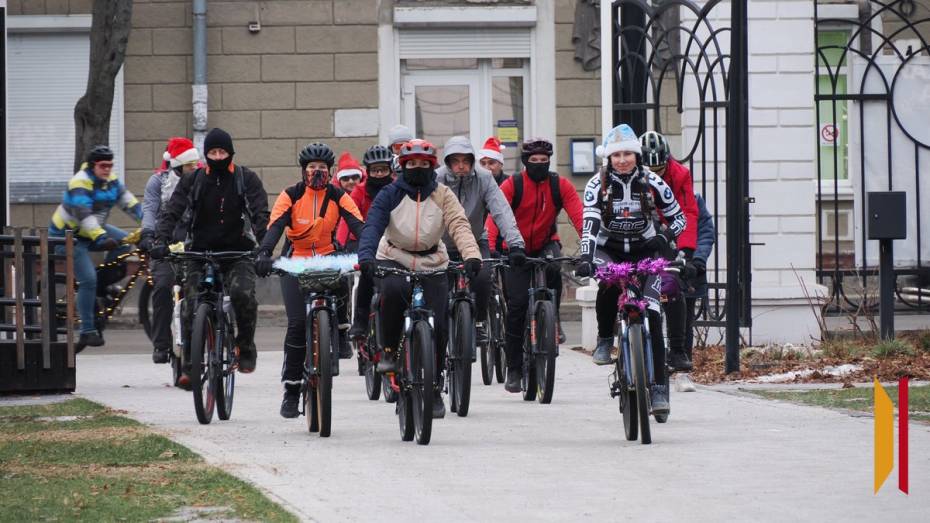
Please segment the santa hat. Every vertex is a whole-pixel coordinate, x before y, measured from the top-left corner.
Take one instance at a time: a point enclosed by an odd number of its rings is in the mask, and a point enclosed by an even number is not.
[[[191,140],[183,137],[174,137],[169,140],[166,150],[163,155],[164,160],[172,167],[177,167],[186,164],[196,162],[200,160],[200,155]]]
[[[478,159],[485,158],[489,158],[497,161],[504,164],[504,158],[502,152],[502,150],[506,148],[497,137],[493,136],[487,139],[479,153]]]
[[[624,151],[634,152],[635,154],[642,155],[641,143],[636,134],[630,126],[626,124],[620,124],[612,129],[604,138],[603,143],[596,148],[596,154],[603,158],[608,157],[615,152]]]
[[[336,178],[340,180],[345,177],[357,176],[361,177],[363,173],[362,172],[361,167],[357,160],[352,156],[350,152],[346,151],[341,154],[338,161],[336,173]]]

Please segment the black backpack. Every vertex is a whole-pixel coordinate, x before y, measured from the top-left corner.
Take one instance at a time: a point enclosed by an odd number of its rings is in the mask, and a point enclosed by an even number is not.
[[[562,196],[560,191],[558,174],[550,172],[549,175],[550,188],[557,215],[561,212],[563,205]],[[523,177],[521,172],[513,176],[514,193],[511,202],[511,209],[515,212],[519,206],[522,199],[523,191]]]

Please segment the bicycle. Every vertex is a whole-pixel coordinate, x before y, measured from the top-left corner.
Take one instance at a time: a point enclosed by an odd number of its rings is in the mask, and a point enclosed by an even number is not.
[[[469,288],[469,281],[465,274],[463,262],[450,262],[447,269],[451,281],[449,303],[447,310],[449,333],[446,349],[446,362],[447,392],[450,397],[450,410],[460,417],[466,417],[470,406],[471,378],[471,366],[475,359],[476,326],[473,320],[474,298]]]
[[[201,424],[210,424],[215,409],[220,420],[229,420],[232,411],[235,385],[235,375],[238,368],[238,349],[235,345],[235,317],[233,308],[225,287],[219,265],[223,262],[229,262],[253,257],[254,253],[246,251],[194,252],[187,251],[168,254],[168,258],[174,262],[202,262],[204,270],[199,283],[199,293],[194,299],[195,306],[189,344],[189,354],[181,354],[182,366],[190,365],[190,381],[193,394],[196,417]]]
[[[627,441],[634,441],[639,437],[642,444],[651,444],[651,432],[648,419],[652,409],[650,387],[656,383],[653,368],[652,345],[647,314],[648,304],[644,297],[644,290],[653,278],[659,277],[662,272],[678,273],[681,269],[661,258],[651,259],[647,258],[635,264],[629,262],[608,264],[596,271],[595,277],[605,284],[620,287],[617,337],[620,351],[609,381],[611,398],[617,396]],[[667,420],[666,415],[655,414],[656,422],[663,423]]]
[[[560,257],[547,256],[543,258],[527,258],[526,263],[530,265],[532,271],[531,286],[528,290],[529,298],[523,348],[524,352],[522,379],[523,400],[528,401],[536,400],[542,404],[550,404],[553,398],[556,361],[559,351],[557,340],[557,317],[555,299],[555,292],[546,286],[545,265],[567,262],[576,262],[577,258],[564,256]]]
[[[488,334],[487,344],[480,345],[480,354],[482,381],[484,385],[490,385],[496,377],[497,383],[503,383],[505,378],[506,360],[504,347],[505,343],[505,320],[507,312],[506,300],[503,295],[501,280],[501,268],[504,264],[500,258],[483,259],[482,264],[487,264],[493,272],[491,292],[488,303],[488,313],[486,321],[486,326]]]
[[[385,373],[392,390],[397,393],[396,409],[402,441],[410,441],[415,438],[419,445],[428,445],[431,439],[433,396],[436,385],[436,356],[433,332],[433,312],[426,307],[421,279],[429,276],[445,274],[445,269],[429,271],[413,271],[391,267],[380,266],[375,269],[375,276],[400,275],[413,282],[412,298],[408,307],[404,312],[404,326],[396,357],[401,367],[397,373]]]
[[[369,400],[376,401],[380,398],[383,389],[385,392],[385,399],[388,400],[389,381],[377,371],[377,365],[381,357],[381,349],[383,345],[383,340],[381,336],[380,320],[376,312],[380,298],[377,292],[373,296],[369,316],[369,327],[367,336],[353,339],[356,349],[359,375],[365,376],[366,396]]]
[[[278,268],[272,271],[280,276],[291,276],[296,278],[301,290],[304,294],[307,312],[306,327],[306,351],[301,380],[302,407],[301,414],[306,416],[309,433],[319,433],[319,437],[330,437],[332,422],[332,378],[339,374],[339,337],[337,315],[337,298],[335,293],[340,287],[347,271],[340,269],[305,269],[298,272]],[[354,259],[351,264],[355,265]]]

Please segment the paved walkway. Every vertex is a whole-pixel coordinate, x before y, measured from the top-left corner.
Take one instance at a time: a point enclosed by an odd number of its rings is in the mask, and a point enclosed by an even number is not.
[[[553,405],[527,404],[498,385],[483,387],[475,369],[471,411],[466,419],[451,414],[435,423],[432,443],[427,447],[401,442],[393,406],[365,399],[363,381],[349,364],[335,382],[333,436],[325,440],[307,432],[304,418],[285,420],[278,417],[280,353],[261,352],[256,373],[239,377],[232,420],[201,427],[195,419],[190,394],[168,386],[169,368],[151,364],[148,354],[81,354],[78,361],[78,393],[127,412],[204,455],[206,459],[259,486],[303,519],[319,521],[491,521],[591,521],[644,520],[667,521],[768,520],[925,521],[930,511],[930,426],[910,425],[910,497],[896,491],[896,472],[877,496],[872,494],[872,419],[704,389],[695,393],[673,393],[670,423],[653,426],[653,445],[625,441],[616,402],[607,397],[607,369],[593,366],[588,357],[564,349],[560,358]],[[142,334],[110,332],[111,353],[122,338]],[[258,337],[271,340],[284,334],[269,329]]]

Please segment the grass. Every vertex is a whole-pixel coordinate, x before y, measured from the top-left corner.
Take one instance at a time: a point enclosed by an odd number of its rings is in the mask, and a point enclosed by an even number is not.
[[[150,431],[143,426],[101,405],[81,398],[53,404],[34,406],[0,407],[0,505],[3,509],[0,520],[21,521],[146,521],[170,516],[180,509],[203,507],[224,507],[223,511],[210,517],[277,522],[297,521],[295,517],[272,502],[254,487],[204,462],[202,458],[185,447]]]
[[[748,390],[746,391],[767,398],[809,405],[813,405],[836,409],[844,409],[871,413],[873,409],[873,390],[870,386],[860,388],[830,389],[796,390]],[[930,422],[930,386],[910,386],[908,392],[908,410],[911,420]],[[897,408],[898,386],[892,386],[884,388]]]

